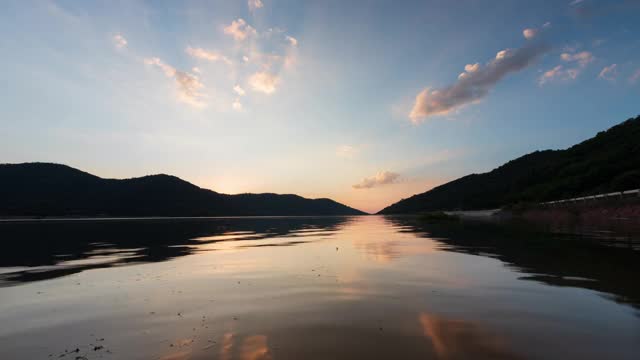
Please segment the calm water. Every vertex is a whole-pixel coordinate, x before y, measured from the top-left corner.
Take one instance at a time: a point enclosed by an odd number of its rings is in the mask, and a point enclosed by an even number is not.
[[[0,359],[468,359],[637,359],[640,352],[640,254],[632,237],[551,235],[488,224],[423,224],[414,218],[355,217],[133,220],[0,223]]]

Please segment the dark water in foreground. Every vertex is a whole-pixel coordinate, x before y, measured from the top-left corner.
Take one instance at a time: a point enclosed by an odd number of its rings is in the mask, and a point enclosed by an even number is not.
[[[601,238],[543,234],[490,224],[422,224],[414,218],[361,217],[203,219],[79,221],[0,223],[0,359],[429,359],[637,359],[640,352],[640,256],[635,239],[605,234]]]

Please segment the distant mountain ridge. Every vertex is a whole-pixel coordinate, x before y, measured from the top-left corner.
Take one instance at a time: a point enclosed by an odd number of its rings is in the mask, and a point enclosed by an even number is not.
[[[187,216],[236,216],[315,215],[361,215],[365,213],[329,199],[309,199],[290,194],[282,195],[269,193],[228,195],[202,188],[174,176],[162,174],[126,179],[105,179],[65,165],[49,163],[23,163],[21,164],[0,164],[0,216]]]
[[[378,214],[399,214],[441,210],[471,210],[496,208],[512,204],[526,202],[539,202],[628,189],[640,188],[640,116],[627,120],[605,131],[599,133],[594,137],[564,150],[549,150],[533,152],[511,161],[489,172],[480,174],[471,174],[400,201],[381,210]]]

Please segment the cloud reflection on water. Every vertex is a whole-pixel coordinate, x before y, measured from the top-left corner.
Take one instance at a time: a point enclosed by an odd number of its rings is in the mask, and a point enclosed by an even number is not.
[[[522,359],[508,350],[505,341],[496,336],[490,334],[485,331],[479,326],[468,321],[447,319],[422,312],[417,316],[424,335],[431,343],[434,349],[435,354],[438,359]]]

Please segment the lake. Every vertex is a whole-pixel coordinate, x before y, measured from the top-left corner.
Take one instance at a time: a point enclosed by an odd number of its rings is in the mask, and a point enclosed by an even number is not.
[[[362,216],[358,217],[282,217],[183,219],[143,219],[0,222],[0,359],[243,359],[637,359],[640,352],[640,255],[636,236],[605,231],[580,234],[526,229],[516,226],[470,222],[431,225],[413,217]]]

